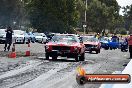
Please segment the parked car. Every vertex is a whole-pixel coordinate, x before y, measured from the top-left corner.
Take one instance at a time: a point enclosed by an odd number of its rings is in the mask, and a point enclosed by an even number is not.
[[[31,32],[28,33],[30,41],[33,43],[35,42],[35,35]]]
[[[24,40],[25,38],[24,42],[27,43],[29,43],[31,41],[30,36],[30,34],[29,36],[27,32],[24,32]],[[29,40],[30,40],[30,41],[29,42]]]
[[[123,53],[124,51],[127,52],[128,50],[128,41],[125,37],[125,39],[120,39],[119,42],[119,47]]]
[[[81,36],[80,35],[79,40],[83,42],[83,37],[85,37],[85,36]],[[95,36],[86,36],[88,38],[93,38]]]
[[[109,44],[110,50],[119,48],[119,42],[118,38],[111,38],[111,41],[110,39]]]
[[[90,51],[88,52],[92,53],[90,52],[95,51],[97,54],[100,53],[101,44],[98,39],[93,37],[91,38],[90,38],[86,36],[83,37],[83,42],[86,48],[86,51]]]
[[[0,43],[5,43],[6,39],[6,34],[5,30],[7,29],[0,29]],[[12,37],[12,42],[15,42],[16,37],[15,36],[13,32]]]
[[[75,58],[75,61],[80,61],[78,60],[83,61],[85,60],[85,46],[82,42],[81,44],[80,41],[74,34],[57,34],[53,36],[52,40],[47,43],[45,47],[45,51],[46,59],[49,59],[49,57],[52,57],[53,60],[56,60],[58,56],[60,56],[70,58]]]
[[[26,42],[27,44],[29,36],[24,32],[26,31],[18,30],[14,30],[13,32],[15,33],[13,33],[16,38],[15,39],[15,43],[20,43],[24,44]]]
[[[4,31],[7,29],[0,29],[0,43],[4,43],[5,41],[6,32]]]
[[[56,33],[49,33],[46,35],[48,40],[49,42],[55,34]]]
[[[100,37],[101,48],[103,48],[107,50],[109,49],[109,38],[107,37],[102,37],[101,39]]]
[[[47,43],[47,38],[45,34],[43,33],[33,33],[35,36],[35,41],[41,43]]]

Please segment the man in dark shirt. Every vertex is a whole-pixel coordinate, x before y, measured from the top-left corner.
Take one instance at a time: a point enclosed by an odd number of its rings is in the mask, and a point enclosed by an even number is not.
[[[113,37],[112,35],[112,41],[115,42],[119,42],[119,37],[115,36],[117,35],[115,33]]]
[[[5,44],[4,51],[6,51],[6,47],[7,48],[9,52],[10,48],[10,47],[12,43],[12,35],[13,31],[11,27],[8,27],[6,31],[6,39]],[[9,44],[8,47],[7,46],[7,44]]]

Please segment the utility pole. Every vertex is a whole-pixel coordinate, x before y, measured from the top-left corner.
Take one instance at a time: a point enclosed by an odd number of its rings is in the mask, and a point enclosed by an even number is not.
[[[86,34],[86,30],[87,24],[86,26],[87,18],[87,0],[85,2],[85,24],[83,24],[84,32],[84,34]]]
[[[86,9],[85,10],[85,23],[87,21],[87,17],[86,19],[87,13],[87,0],[85,2],[86,7],[85,5]]]

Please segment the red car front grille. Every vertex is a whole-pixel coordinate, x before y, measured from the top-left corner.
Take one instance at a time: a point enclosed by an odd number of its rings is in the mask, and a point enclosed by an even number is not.
[[[89,44],[85,44],[85,47],[94,47],[94,45]]]
[[[70,47],[66,46],[52,46],[52,50],[70,50]]]

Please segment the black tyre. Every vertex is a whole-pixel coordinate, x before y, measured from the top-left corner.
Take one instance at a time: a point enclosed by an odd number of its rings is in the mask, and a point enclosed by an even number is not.
[[[22,44],[26,43],[25,42],[25,39],[24,37]]]
[[[110,47],[106,47],[105,50],[108,50],[109,48]]]
[[[35,43],[35,41],[32,41],[32,43]]]
[[[90,53],[92,53],[91,49],[89,52]]]
[[[52,56],[52,60],[57,60],[57,56]]]
[[[47,60],[49,60],[49,53],[45,53],[46,59]]]
[[[123,49],[121,48],[122,53],[123,51]]]
[[[85,53],[84,53],[79,57],[79,61],[84,61],[85,59]]]
[[[98,53],[100,53],[100,49],[99,48]]]
[[[78,62],[79,61],[78,54],[76,54],[75,57],[75,61]]]
[[[100,53],[98,52],[100,51],[96,51],[96,54]]]
[[[44,44],[43,39],[42,39],[41,43]]]
[[[16,43],[16,38],[15,40],[15,45]]]
[[[112,50],[112,47],[110,47],[110,50]]]
[[[128,52],[128,50],[125,50],[125,52]]]

